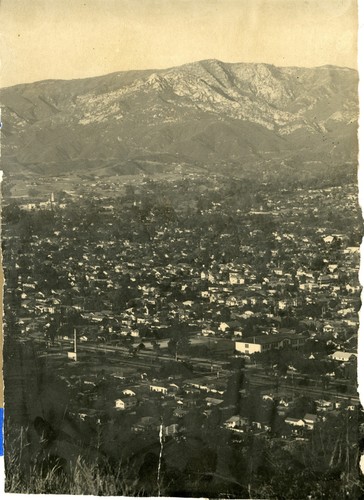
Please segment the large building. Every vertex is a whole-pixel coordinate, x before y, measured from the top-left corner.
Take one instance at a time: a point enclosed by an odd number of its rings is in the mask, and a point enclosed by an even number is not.
[[[277,334],[275,335],[266,335],[258,336],[241,341],[235,342],[235,351],[249,355],[264,352],[275,349],[289,348],[298,349],[303,346],[307,338],[298,334]]]
[[[357,357],[357,353],[351,352],[336,351],[331,355],[331,359],[342,362],[348,362],[356,359]]]

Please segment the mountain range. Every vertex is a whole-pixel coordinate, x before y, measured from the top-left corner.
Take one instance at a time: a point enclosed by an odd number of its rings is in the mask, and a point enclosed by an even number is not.
[[[49,80],[3,88],[0,92],[2,111],[2,167],[5,172],[12,169],[30,173],[64,172],[80,169],[108,173],[130,174],[167,168],[172,165],[189,165],[197,168],[226,169],[233,168],[235,172],[245,168],[279,168],[283,166],[297,169],[309,165],[319,169],[320,165],[342,166],[357,161],[358,75],[354,69],[330,66],[312,68],[290,67],[276,67],[268,64],[226,63],[216,60],[206,60],[168,69],[118,72],[104,76],[75,80]]]

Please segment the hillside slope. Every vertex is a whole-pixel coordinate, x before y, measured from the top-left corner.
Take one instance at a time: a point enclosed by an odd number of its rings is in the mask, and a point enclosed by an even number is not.
[[[314,68],[279,68],[264,64],[229,64],[214,60],[207,60],[164,70],[120,72],[100,77],[67,81],[44,81],[1,89],[0,94],[2,106],[2,157],[4,170],[19,167],[29,172],[90,168],[133,173],[147,163],[158,165],[176,162],[207,166],[230,165],[287,164],[298,168],[300,163],[320,162],[335,165],[356,161],[357,153],[356,131],[358,110],[357,93],[358,75],[354,70],[329,66]]]

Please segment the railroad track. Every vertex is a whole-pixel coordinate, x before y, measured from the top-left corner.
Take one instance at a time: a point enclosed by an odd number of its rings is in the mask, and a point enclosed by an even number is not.
[[[284,389],[295,393],[299,393],[303,395],[310,395],[322,397],[330,397],[338,399],[347,400],[357,403],[359,402],[359,398],[357,394],[346,394],[321,388],[316,387],[304,386],[294,386],[291,384],[280,381],[272,380],[272,377],[255,374],[257,375],[249,379],[249,383],[250,387],[262,388],[262,390],[266,389],[279,390]]]

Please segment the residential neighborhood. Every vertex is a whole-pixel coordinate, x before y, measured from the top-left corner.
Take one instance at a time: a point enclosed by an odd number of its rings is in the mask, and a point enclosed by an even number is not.
[[[40,376],[48,380],[48,390],[57,395],[51,402],[52,423],[71,436],[80,449],[86,445],[109,456],[134,463],[134,471],[143,466],[149,451],[157,456],[161,438],[164,442],[165,466],[176,489],[178,473],[191,478],[188,460],[194,460],[194,441],[203,435],[207,456],[215,457],[217,445],[227,453],[227,464],[219,464],[219,473],[237,482],[236,464],[259,443],[260,449],[276,453],[279,448],[292,457],[326,452],[327,469],[344,458],[325,440],[346,421],[354,444],[362,415],[356,385],[358,314],[360,303],[358,274],[360,221],[355,185],[274,190],[268,184],[247,202],[243,184],[222,183],[217,177],[207,180],[187,177],[181,180],[145,181],[138,186],[121,186],[119,196],[92,196],[84,185],[70,195],[64,192],[49,193],[49,197],[11,199],[3,208],[4,230],[3,241],[5,280],[5,318],[9,349],[24,360],[37,356],[42,371],[30,371],[29,380],[21,380],[10,366],[4,376],[14,388],[9,396],[9,416],[20,425],[36,418],[44,401],[40,396],[31,415],[15,402],[18,393],[33,399]],[[346,449],[345,458],[351,466],[356,459],[354,448]]]

